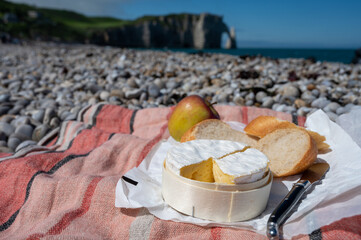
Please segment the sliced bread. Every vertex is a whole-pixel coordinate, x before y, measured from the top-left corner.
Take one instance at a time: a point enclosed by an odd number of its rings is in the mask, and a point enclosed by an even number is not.
[[[201,139],[227,140],[245,143],[246,145],[251,146],[255,146],[257,142],[257,138],[252,137],[242,132],[234,130],[227,124],[220,120],[214,119],[209,119],[201,122],[195,125],[186,132],[181,138],[181,142],[192,141],[190,140]]]
[[[270,159],[270,168],[275,177],[281,177],[293,175],[303,172],[305,170],[314,163],[317,157],[317,145],[311,136],[304,130],[297,128],[280,128],[282,129],[277,129],[266,135],[257,142],[256,148],[263,152]]]
[[[325,137],[317,133],[298,126],[293,123],[283,120],[277,118],[272,116],[260,116],[253,120],[245,127],[244,131],[248,134],[257,137],[262,138],[277,129],[288,128],[297,128],[306,130],[316,143],[318,149],[318,153],[322,154],[330,151],[328,143],[323,142],[327,139]]]

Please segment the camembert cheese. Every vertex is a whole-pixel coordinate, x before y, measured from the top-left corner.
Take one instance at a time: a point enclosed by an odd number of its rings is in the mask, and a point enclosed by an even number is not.
[[[168,152],[166,160],[166,167],[171,171],[181,176],[191,179],[206,182],[215,182],[233,184],[255,181],[261,179],[268,167],[268,161],[267,157],[255,149],[248,148],[245,144],[237,142],[222,140],[209,140],[201,139],[182,143],[174,147]],[[252,162],[255,162],[252,168]]]
[[[243,151],[234,153],[218,159],[213,160],[213,171],[215,182],[222,183],[233,184],[237,184],[254,182],[262,178],[267,171],[269,163],[269,161],[265,154],[256,149],[252,148],[247,148]]]

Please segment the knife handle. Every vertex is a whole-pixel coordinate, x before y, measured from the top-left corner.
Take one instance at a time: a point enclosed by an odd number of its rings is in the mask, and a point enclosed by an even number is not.
[[[268,238],[273,239],[278,239],[279,237],[279,227],[284,221],[288,215],[300,199],[305,191],[310,186],[310,182],[306,180],[302,180],[294,184],[292,189],[291,190],[275,209],[272,213],[267,223],[267,234]]]

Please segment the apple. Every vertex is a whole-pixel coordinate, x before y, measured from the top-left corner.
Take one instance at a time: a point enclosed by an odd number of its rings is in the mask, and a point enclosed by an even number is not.
[[[191,95],[182,99],[176,106],[173,111],[168,124],[168,129],[170,134],[175,140],[179,141],[184,133],[193,126],[198,123],[204,120],[209,119],[221,119],[218,113],[208,101],[197,95]]]

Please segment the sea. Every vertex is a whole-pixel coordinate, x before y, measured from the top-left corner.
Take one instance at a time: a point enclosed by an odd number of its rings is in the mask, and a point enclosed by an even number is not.
[[[275,48],[239,48],[235,49],[204,49],[200,50],[192,49],[155,49],[153,50],[170,51],[192,53],[197,53],[201,52],[206,53],[220,53],[241,56],[249,55],[250,56],[256,56],[258,55],[266,57],[275,58],[311,58],[317,61],[339,62],[340,63],[350,64],[355,55],[355,49],[297,49]]]

